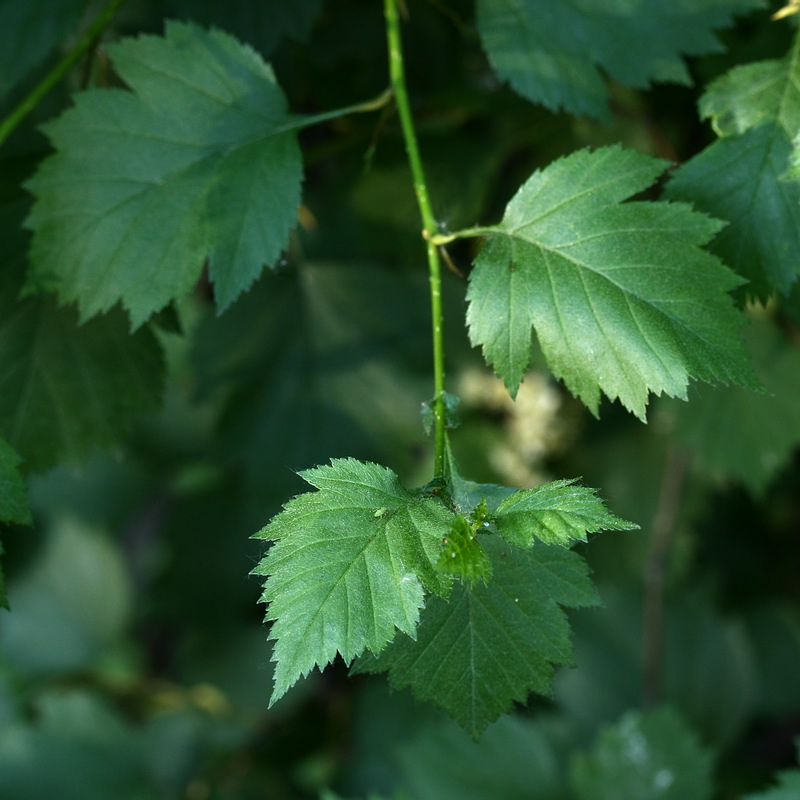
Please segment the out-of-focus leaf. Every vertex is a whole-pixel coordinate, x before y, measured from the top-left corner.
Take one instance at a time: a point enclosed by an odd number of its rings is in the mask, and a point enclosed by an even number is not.
[[[260,0],[256,3],[246,0],[227,0],[223,3],[212,0],[166,0],[166,16],[182,19],[190,19],[207,26],[212,26],[231,33],[241,40],[254,46],[263,56],[269,56],[286,37],[302,40],[307,37],[321,8],[322,0],[293,0],[289,2],[282,0]]]
[[[6,442],[0,439],[0,522],[26,524],[31,523],[31,516],[26,495],[25,485],[19,470],[20,458]]]
[[[574,757],[570,777],[573,788],[579,800],[706,800],[711,797],[711,757],[700,745],[698,738],[673,709],[667,707],[643,713],[633,711],[626,714],[619,723],[600,732],[591,750]]]
[[[301,486],[292,472],[334,457],[354,456],[366,460],[385,460],[404,473],[416,467],[425,443],[418,410],[430,393],[428,353],[429,324],[424,281],[394,273],[375,264],[303,264],[295,270],[268,275],[237,303],[235,312],[218,318],[208,317],[197,332],[193,359],[198,372],[201,398],[221,398],[223,412],[218,430],[225,455],[243,459],[248,488],[277,505]],[[267,453],[273,454],[273,470],[264,468]]]
[[[678,708],[705,740],[723,747],[740,735],[757,702],[757,674],[751,646],[742,623],[721,617],[705,594],[696,592],[683,598],[667,600],[663,638],[663,661],[662,690],[665,700]],[[591,726],[617,719],[627,709],[641,704],[644,681],[641,594],[622,585],[600,587],[604,608],[600,610],[579,610],[573,616],[576,668],[561,672],[555,680],[555,696],[568,712]]]
[[[152,784],[146,771],[142,737],[122,720],[104,701],[86,691],[62,689],[39,696],[35,704],[36,723],[16,722],[0,728],[0,796],[22,800],[38,800],[57,797],[61,800],[155,800],[162,796]]]
[[[2,21],[0,28],[0,98],[4,98],[28,73],[31,69],[39,65],[64,39],[77,26],[87,5],[87,0],[60,0],[54,3],[50,0],[1,0],[0,5],[0,17]]]
[[[767,321],[751,323],[745,334],[756,371],[765,388],[766,392],[755,392],[733,386],[723,391],[707,386],[699,386],[691,392],[689,403],[669,403],[670,410],[676,415],[678,440],[692,452],[693,463],[717,479],[733,478],[742,482],[757,494],[763,492],[778,470],[785,465],[800,440],[800,352]]]
[[[28,185],[37,198],[27,224],[34,230],[31,285],[55,289],[63,301],[77,301],[82,321],[122,301],[135,328],[174,299],[185,295],[196,283],[207,260],[218,309],[224,309],[259,276],[265,265],[274,265],[287,243],[300,201],[302,166],[296,131],[303,124],[287,112],[285,98],[271,70],[253,50],[220,30],[208,32],[192,24],[168,21],[165,35],[126,39],[108,47],[115,69],[132,90],[94,89],[75,95],[75,106],[46,127],[57,152],[45,160]]]
[[[14,295],[0,293],[0,432],[25,461],[28,470],[44,470],[59,460],[80,461],[95,444],[108,445],[120,439],[136,413],[155,409],[160,403],[164,377],[164,366],[160,345],[150,330],[144,329],[130,335],[124,313],[117,309],[80,327],[74,308],[59,308],[50,297],[36,297],[17,302]]]
[[[0,628],[0,653],[7,664],[28,674],[49,674],[88,667],[109,647],[116,643],[128,621],[131,608],[131,585],[118,548],[100,534],[84,527],[76,521],[66,518],[55,522],[48,541],[35,563],[8,586],[8,596],[13,612],[6,615]]]
[[[609,117],[605,73],[626,86],[644,88],[655,82],[692,83],[683,57],[719,51],[723,48],[713,31],[731,24],[733,16],[759,5],[758,0],[699,0],[691,3],[676,3],[672,0],[651,0],[646,7],[631,1],[610,3],[603,0],[562,0],[548,3],[535,0],[477,0],[478,31],[492,66],[520,94],[551,109],[603,118]]]
[[[544,724],[510,715],[502,718],[486,729],[479,743],[451,723],[431,725],[400,749],[399,758],[402,767],[403,783],[417,800],[518,800],[530,800],[532,794],[538,800],[566,800],[567,796],[558,744]]]

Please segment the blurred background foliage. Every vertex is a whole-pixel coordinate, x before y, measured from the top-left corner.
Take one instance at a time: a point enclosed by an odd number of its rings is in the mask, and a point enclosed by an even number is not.
[[[749,346],[770,395],[693,388],[690,403],[655,400],[646,427],[607,402],[597,421],[554,383],[536,360],[515,404],[469,347],[462,318],[471,244],[454,245],[446,288],[449,389],[462,399],[453,445],[467,477],[522,487],[576,474],[600,489],[613,512],[641,524],[642,531],[600,534],[583,547],[605,606],[573,613],[577,666],[559,673],[552,700],[538,699],[492,726],[477,745],[452,723],[376,678],[348,679],[343,664],[306,679],[269,711],[270,651],[257,582],[247,576],[261,554],[251,536],[301,487],[295,471],[342,455],[385,462],[411,486],[427,482],[432,457],[419,412],[430,393],[429,321],[423,247],[400,133],[392,110],[348,117],[301,133],[306,169],[303,210],[284,262],[219,318],[213,314],[206,285],[158,319],[154,329],[168,360],[164,408],[139,418],[124,442],[31,476],[28,491],[35,525],[6,526],[4,560],[11,612],[0,611],[0,798],[261,800],[381,796],[429,800],[737,797],[767,788],[775,772],[796,765],[793,739],[800,735],[800,367],[797,293],[782,305],[780,338],[757,308]],[[412,0],[406,25],[409,82],[441,230],[497,220],[510,194],[533,169],[577,148],[616,142],[680,162],[713,138],[695,111],[703,85],[735,63],[782,56],[791,33],[760,10],[723,33],[726,52],[689,62],[695,87],[658,86],[640,93],[613,86],[614,119],[606,125],[551,113],[519,98],[493,76],[479,45],[468,0]],[[313,113],[365,100],[387,85],[381,4],[352,0],[190,0],[129,0],[106,36],[162,31],[164,18],[192,19],[230,31],[269,58],[295,112]],[[2,110],[6,112],[60,55],[97,7],[63,0],[1,27]],[[28,202],[14,187],[47,146],[35,126],[68,105],[70,90],[109,81],[101,47],[89,72],[78,67],[6,144],[2,218],[19,221]],[[4,280],[11,280],[27,243],[3,232]],[[36,49],[14,56],[16,36],[35,38]]]

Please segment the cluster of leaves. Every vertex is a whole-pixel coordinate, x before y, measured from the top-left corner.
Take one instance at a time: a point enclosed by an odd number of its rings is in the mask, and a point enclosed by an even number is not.
[[[555,668],[575,662],[566,611],[600,604],[581,544],[589,533],[637,528],[606,509],[597,492],[569,478],[525,490],[463,479],[450,449],[445,472],[429,483],[417,450],[415,410],[429,388],[418,354],[428,328],[418,280],[368,262],[420,261],[419,224],[403,205],[410,192],[400,136],[389,121],[357,123],[347,113],[382,107],[386,52],[347,53],[368,65],[310,95],[297,64],[318,62],[312,76],[320,83],[342,42],[381,42],[382,19],[345,0],[212,4],[167,0],[164,26],[155,10],[142,29],[120,17],[118,36],[86,70],[85,86],[38,108],[47,143],[29,126],[4,143],[0,246],[0,523],[26,527],[47,505],[37,475],[113,444],[147,461],[146,485],[156,469],[169,474],[169,501],[189,506],[179,560],[191,567],[198,527],[253,529],[285,496],[301,490],[286,467],[330,462],[298,473],[306,485],[255,537],[272,543],[258,565],[273,645],[273,704],[302,677],[341,658],[355,674],[388,673],[389,684],[443,710],[509,770],[482,786],[472,745],[450,729],[429,729],[405,749],[405,784],[417,797],[526,796],[535,781],[545,797],[709,798],[712,757],[692,732],[714,728],[690,701],[643,714],[610,704],[587,752],[559,755],[558,734],[533,721],[502,716],[537,692],[570,707],[569,693],[552,685]],[[477,128],[435,118],[422,129],[433,197],[453,198],[446,225],[425,235],[467,264],[465,325],[471,342],[513,397],[536,359],[597,417],[604,396],[642,420],[658,415],[694,457],[702,479],[736,478],[757,493],[767,490],[800,441],[795,287],[800,238],[800,35],[784,42],[785,56],[734,67],[717,34],[747,12],[768,19],[758,0],[633,3],[456,0],[408,5],[415,39],[407,57],[412,88],[427,88],[431,108],[454,103]],[[724,60],[699,100],[700,117],[711,120],[717,139],[673,170],[653,142],[642,152],[602,127],[562,136],[566,114],[610,124],[636,115],[634,93],[664,82],[692,84],[690,58],[714,53]],[[0,49],[2,111],[11,110],[59,57],[53,52],[79,25],[90,3],[69,0],[52,16],[47,3],[17,1],[7,29],[15,45]],[[37,730],[15,704],[0,755],[10,793],[32,777],[15,771],[14,744],[23,741],[62,753],[62,719],[98,728],[75,752],[103,752],[102,730],[127,752],[136,738],[101,702],[79,695],[36,698],[44,722]],[[91,643],[125,626],[128,587],[116,557],[78,534],[71,540],[91,554],[121,595],[91,636],[76,623],[82,612],[65,603],[62,628]],[[91,646],[44,658],[13,625],[1,640],[13,669],[41,675],[91,664]],[[179,413],[150,432],[141,418],[177,401],[187,376],[198,392],[188,406],[212,405],[216,428],[188,425],[200,441],[177,443]],[[715,618],[697,614],[688,630],[735,664],[740,639]],[[233,612],[237,601],[188,581],[196,617]],[[148,785],[133,757],[118,761],[117,777],[91,775],[115,792]],[[565,470],[613,491],[615,468],[601,458]],[[37,618],[35,599],[68,547],[19,592],[20,607]],[[276,49],[317,24],[329,48]],[[789,797],[798,780],[792,769],[754,800]],[[356,142],[356,166],[343,179],[327,159]],[[457,58],[432,64],[424,38],[433,31]],[[573,698],[606,696],[578,670]],[[459,765],[451,774],[424,765],[440,748]],[[629,502],[616,492],[623,514],[642,522],[646,501]],[[369,148],[373,172],[361,176],[360,150]],[[502,127],[507,110],[525,138]],[[406,371],[401,381],[385,364],[394,358]],[[342,207],[369,222],[342,223]],[[462,328],[457,297],[451,327]],[[460,139],[474,168],[464,171]],[[489,122],[497,149],[484,145]],[[12,694],[3,672],[0,697]],[[391,460],[394,471],[367,458]]]

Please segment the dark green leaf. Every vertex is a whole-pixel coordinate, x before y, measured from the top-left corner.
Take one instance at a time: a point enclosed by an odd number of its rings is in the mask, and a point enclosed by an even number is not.
[[[652,0],[645,6],[634,2],[610,3],[600,0],[566,0],[544,3],[533,0],[477,0],[477,19],[480,36],[492,66],[520,94],[551,109],[604,118],[609,116],[605,73],[626,86],[644,88],[655,82],[692,83],[683,58],[722,50],[714,30],[731,24],[733,15],[757,6],[759,0],[697,0],[691,3],[676,4],[673,0]]]
[[[441,577],[435,568],[443,540],[454,517],[437,501],[416,497],[401,486],[396,475],[385,467],[346,459],[300,473],[305,480],[319,490],[296,496],[256,537],[276,542],[253,573],[267,577],[262,600],[269,603],[266,619],[275,620],[269,636],[274,639],[275,683],[273,703],[314,666],[324,666],[339,654],[348,662],[366,649],[377,653],[400,631],[414,636],[426,589],[446,594],[451,579]]]
[[[301,40],[306,38],[320,10],[323,0],[293,0],[289,2],[282,0],[260,0],[256,3],[246,0],[226,0],[225,4],[213,0],[167,0],[167,14],[178,19],[191,19],[204,25],[216,27],[231,33],[243,41],[252,45],[266,56],[271,54],[286,36]]]
[[[795,255],[800,248],[800,182],[789,177],[791,143],[800,128],[800,43],[799,36],[790,52],[783,60],[761,62],[735,68],[714,82],[703,96],[700,106],[703,116],[711,118],[721,138],[678,169],[667,187],[667,197],[690,202],[700,210],[731,223],[714,239],[711,249],[750,282],[747,292],[765,299],[776,289],[786,293],[800,271]]]
[[[429,725],[399,751],[404,774],[403,784],[411,790],[416,800],[532,800],[567,800],[562,768],[553,735],[541,717],[534,720],[507,714],[488,728],[477,743],[449,721],[435,726]]]
[[[800,769],[795,768],[778,773],[777,778],[777,785],[772,788],[762,792],[748,794],[741,800],[796,800],[800,795]],[[797,741],[798,753],[798,761],[800,761],[800,740]]]
[[[749,346],[757,372],[767,391],[762,393],[734,387],[722,391],[707,386],[697,387],[689,403],[675,404],[678,439],[693,453],[693,463],[717,479],[733,478],[742,482],[755,492],[762,492],[779,469],[785,466],[800,439],[800,353],[767,320],[752,323],[746,332]]]
[[[9,581],[8,592],[12,613],[5,615],[0,626],[0,650],[5,664],[30,675],[44,676],[90,669],[117,644],[129,624],[133,598],[133,588],[121,549],[107,536],[74,519],[62,518],[51,527],[45,546],[32,566],[13,581]]]
[[[59,0],[55,4],[50,0],[5,0],[0,6],[2,21],[0,28],[0,98],[6,98],[11,89],[48,56],[79,23],[87,4],[87,0]]]
[[[242,460],[249,490],[276,505],[299,489],[291,471],[332,458],[352,455],[364,460],[390,460],[395,469],[407,473],[418,465],[414,454],[426,445],[419,421],[420,402],[429,394],[428,325],[424,278],[398,274],[376,264],[306,263],[265,276],[236,305],[235,313],[206,317],[195,335],[193,358],[202,400],[223,398],[218,434],[223,456]],[[264,470],[264,452],[278,453],[285,470]]]
[[[726,292],[739,284],[735,276],[713,257],[699,248],[720,228],[720,224],[680,203],[620,202],[647,187],[664,168],[664,163],[630,150],[610,146],[593,152],[579,151],[534,173],[508,204],[504,217],[479,255],[470,280],[468,319],[472,343],[482,346],[485,357],[514,395],[530,360],[532,328],[553,373],[596,414],[602,391],[643,419],[649,392],[684,397],[690,377],[712,382],[758,385],[740,342],[741,318]]]
[[[430,701],[444,710],[476,739],[490,722],[509,711],[515,701],[524,702],[531,691],[549,696],[554,665],[571,664],[572,651],[567,620],[561,606],[587,606],[598,602],[584,560],[577,554],[561,547],[537,546],[530,550],[519,550],[496,537],[487,537],[485,546],[493,565],[493,577],[489,585],[456,583],[448,600],[434,596],[428,601],[414,640],[404,636],[395,639],[379,656],[360,659],[355,671],[378,672],[388,670],[390,683],[397,687],[409,686],[419,700]]]
[[[706,800],[711,797],[711,758],[678,714],[669,707],[643,713],[633,711],[627,713],[617,725],[602,730],[590,751],[575,758],[571,774],[572,784],[579,800]]]
[[[30,524],[31,516],[26,495],[25,486],[22,476],[19,471],[20,458],[6,442],[0,439],[0,522],[23,524]]]
[[[94,444],[108,445],[118,440],[136,413],[156,408],[160,401],[164,377],[164,365],[160,345],[150,330],[144,329],[130,335],[124,314],[117,309],[80,327],[74,309],[58,308],[50,297],[32,298],[17,302],[13,296],[0,296],[0,433],[25,461],[27,469],[37,471],[45,469],[60,459],[78,462]]]
[[[301,123],[288,115],[285,100],[269,66],[251,49],[221,31],[208,32],[188,23],[168,22],[165,36],[144,36],[124,40],[108,48],[115,68],[132,90],[92,90],[76,95],[75,106],[46,128],[58,152],[46,160],[29,184],[37,200],[28,222],[34,231],[32,285],[54,287],[63,301],[77,301],[83,321],[122,300],[135,326],[196,285],[206,258],[218,308],[223,309],[254,282],[266,264],[274,264],[285,247],[299,206],[302,166],[295,132]]]

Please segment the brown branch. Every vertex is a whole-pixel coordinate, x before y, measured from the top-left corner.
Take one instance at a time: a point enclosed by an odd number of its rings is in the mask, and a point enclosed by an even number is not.
[[[655,705],[660,701],[662,690],[663,649],[665,604],[665,575],[672,538],[681,501],[688,458],[687,454],[671,446],[666,459],[657,509],[651,527],[651,537],[645,565],[644,630],[644,705]]]

